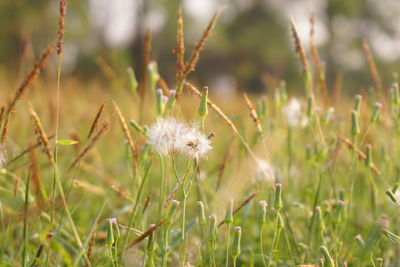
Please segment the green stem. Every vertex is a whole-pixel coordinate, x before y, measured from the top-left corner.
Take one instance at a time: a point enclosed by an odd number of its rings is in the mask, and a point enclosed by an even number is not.
[[[226,248],[226,267],[230,266],[229,265],[229,241],[230,237],[231,223],[228,223],[227,237]]]
[[[260,243],[260,251],[263,264],[266,267],[267,265],[264,257],[263,244],[263,231],[265,223],[261,224],[259,233],[260,237],[259,235]]]

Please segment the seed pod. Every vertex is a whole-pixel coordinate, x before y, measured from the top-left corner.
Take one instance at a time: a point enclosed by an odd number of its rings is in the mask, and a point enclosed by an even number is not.
[[[373,166],[372,157],[372,148],[371,144],[367,144],[366,147],[366,154],[365,163],[366,167],[370,167],[369,168]]]
[[[354,106],[353,110],[357,112],[358,115],[360,112],[361,106],[362,96],[358,94],[358,95],[355,96],[355,99]]]
[[[354,138],[360,134],[360,129],[359,125],[358,116],[356,110],[353,110],[351,113],[351,123],[352,121],[351,128],[351,133]]]
[[[267,204],[268,203],[264,200],[261,200],[259,203],[258,219],[258,223],[261,225],[263,225],[266,221]]]
[[[197,204],[198,202],[198,214],[199,224],[201,225],[205,225],[206,223],[205,213],[204,209],[204,205],[202,201],[198,201]]]
[[[236,226],[235,229],[233,244],[232,251],[232,256],[235,258],[239,256],[241,252],[241,228],[240,226]]]
[[[203,119],[207,116],[208,112],[208,102],[207,104],[208,96],[208,86],[204,86],[200,104],[198,112],[199,116]]]
[[[373,109],[370,120],[370,123],[374,123],[378,120],[381,108],[382,108],[382,104],[380,102],[376,102]]]
[[[274,207],[276,211],[279,211],[282,207],[283,206],[282,201],[282,185],[279,183],[278,182],[275,186],[276,191],[275,194],[275,200]]]
[[[227,208],[225,219],[225,223],[229,225],[230,224],[233,222],[233,198],[232,198],[228,201]]]

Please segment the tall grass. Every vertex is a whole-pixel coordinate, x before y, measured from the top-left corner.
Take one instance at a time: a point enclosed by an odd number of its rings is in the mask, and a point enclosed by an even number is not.
[[[2,103],[0,115],[2,127],[0,154],[0,262],[2,266],[287,266],[396,266],[400,263],[398,223],[400,168],[397,158],[400,151],[399,134],[400,96],[397,75],[390,81],[381,80],[371,50],[366,42],[363,46],[375,89],[370,95],[362,91],[354,98],[345,94],[337,102],[333,100],[340,86],[327,83],[324,66],[314,42],[314,17],[311,17],[310,45],[311,59],[298,35],[294,18],[290,22],[295,49],[299,56],[304,75],[303,96],[294,99],[283,81],[263,99],[243,93],[226,105],[213,96],[213,88],[192,83],[188,78],[195,68],[206,41],[211,35],[221,11],[215,12],[187,61],[185,54],[183,11],[178,10],[177,59],[176,84],[170,89],[156,69],[168,67],[151,60],[151,29],[146,32],[141,76],[137,80],[133,69],[128,67],[125,90],[110,92],[96,89],[102,85],[97,81],[80,91],[71,79],[65,78],[61,87],[61,68],[67,1],[61,0],[57,52],[56,124],[52,124],[46,104],[52,94],[29,94],[28,89],[33,82],[44,91],[45,83],[37,79],[51,53],[51,44],[7,103]],[[388,94],[384,89],[389,82],[392,86]],[[74,138],[59,138],[68,135]]]

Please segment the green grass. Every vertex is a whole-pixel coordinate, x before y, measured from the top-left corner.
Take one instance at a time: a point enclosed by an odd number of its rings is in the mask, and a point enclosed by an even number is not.
[[[372,90],[354,99],[345,95],[334,104],[332,96],[324,100],[318,81],[313,78],[312,71],[307,72],[303,91],[307,92],[295,102],[288,96],[283,82],[265,98],[254,96],[251,101],[241,97],[225,102],[204,90],[201,97],[190,93],[183,79],[179,83],[183,86],[177,99],[173,93],[163,100],[165,92],[152,90],[160,77],[154,68],[149,68],[150,81],[142,94],[137,91],[138,84],[132,70],[118,78],[125,84],[117,89],[106,89],[99,81],[77,83],[72,77],[60,80],[60,105],[53,106],[47,104],[58,99],[58,91],[43,93],[50,85],[43,82],[35,83],[37,90],[29,93],[18,102],[10,124],[6,144],[8,159],[0,169],[0,266],[190,266],[292,266],[306,264],[321,266],[398,266],[400,260],[399,249],[398,216],[400,201],[397,195],[400,170],[398,158],[400,153],[399,132],[400,101],[396,76],[389,94]],[[199,122],[199,135],[211,135],[212,148],[206,157],[196,160],[176,148],[166,155],[148,142],[149,130],[159,117],[174,117],[186,123]],[[15,156],[37,142],[39,136],[30,116],[29,103],[35,108],[48,136],[56,131],[59,141],[50,143],[52,150],[56,150],[56,163],[49,157],[42,142],[14,161]],[[87,137],[99,108],[105,102],[105,108],[98,121],[110,123],[108,131],[97,139],[101,126],[95,127],[91,139]],[[85,148],[90,148],[70,170],[71,164]],[[187,142],[186,146],[193,150],[197,143]],[[59,108],[59,118],[52,115]],[[132,123],[125,129],[124,120]],[[159,68],[168,68],[158,61]],[[376,105],[377,101],[383,102],[383,107]],[[119,117],[118,105],[123,113]]]

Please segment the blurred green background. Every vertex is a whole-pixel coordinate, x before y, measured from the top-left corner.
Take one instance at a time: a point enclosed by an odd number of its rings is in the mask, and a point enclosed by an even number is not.
[[[362,39],[366,39],[370,44],[386,89],[390,84],[392,73],[399,69],[400,41],[400,1],[387,0],[256,0],[89,0],[68,0],[68,8],[63,66],[64,75],[73,75],[81,79],[102,78],[98,59],[109,65],[116,75],[125,75],[126,66],[132,66],[139,75],[144,29],[151,26],[153,33],[152,59],[158,61],[160,73],[170,85],[174,85],[175,71],[175,56],[172,52],[176,41],[176,21],[178,6],[183,5],[187,51],[192,49],[213,13],[220,7],[224,9],[213,34],[207,43],[196,70],[190,77],[203,84],[208,84],[212,90],[218,90],[222,95],[242,89],[259,92],[271,89],[277,80],[284,79],[288,81],[290,91],[301,90],[302,81],[299,61],[294,53],[289,30],[289,18],[291,14],[296,19],[301,39],[308,49],[310,24],[309,15],[314,11],[316,15],[316,40],[321,56],[327,67],[327,78],[331,90],[337,77],[341,77],[347,90],[356,91],[373,85],[362,48]],[[44,49],[48,42],[55,39],[57,34],[58,0],[0,0],[0,67],[10,75],[23,72]]]

